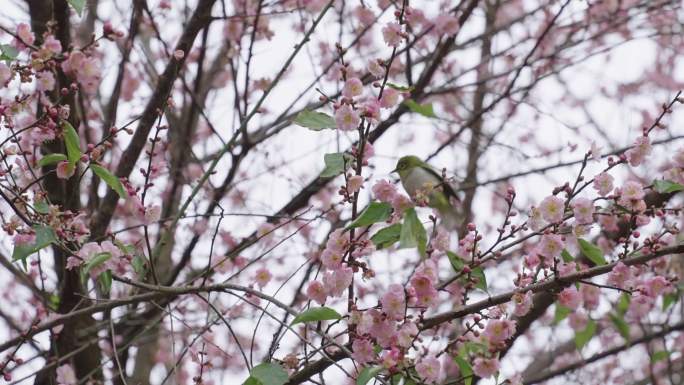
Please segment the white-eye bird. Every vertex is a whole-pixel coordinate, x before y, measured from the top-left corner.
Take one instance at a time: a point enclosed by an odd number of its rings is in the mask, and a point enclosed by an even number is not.
[[[457,209],[453,206],[459,199],[452,186],[443,179],[439,172],[416,156],[408,155],[400,158],[397,163],[396,168],[391,172],[396,172],[399,174],[403,187],[412,199],[419,204],[423,204],[436,209],[439,213],[442,221],[442,225],[447,229],[452,230],[459,224],[460,220]]]

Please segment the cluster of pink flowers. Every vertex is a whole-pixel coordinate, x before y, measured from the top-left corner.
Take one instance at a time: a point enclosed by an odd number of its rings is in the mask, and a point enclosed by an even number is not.
[[[96,58],[81,51],[76,50],[69,53],[67,59],[62,62],[61,66],[63,71],[67,74],[75,78],[85,92],[90,94],[95,93],[101,81],[101,66]]]
[[[649,137],[644,135],[637,138],[635,142],[631,148],[627,150],[625,154],[631,166],[634,167],[641,165],[644,161],[652,152],[652,147],[650,143]]]
[[[310,282],[307,288],[307,296],[311,299],[323,305],[329,297],[335,298],[342,296],[346,288],[351,285],[353,277],[353,269],[344,262],[345,255],[348,254],[350,246],[349,237],[349,233],[344,231],[344,229],[337,229],[331,233],[325,248],[321,254],[320,259],[321,263],[326,270],[321,281],[317,280]],[[355,248],[352,254],[355,258],[370,254],[374,251],[374,245],[369,241],[364,241],[362,244]]]
[[[379,180],[372,186],[372,191],[376,199],[382,202],[389,203],[392,205],[396,218],[407,209],[413,206],[413,203],[408,196],[399,192],[398,191],[395,185],[386,180]]]
[[[99,244],[95,242],[88,242],[81,247],[77,254],[78,257],[72,256],[67,259],[67,269],[72,269],[80,266],[90,261],[97,256],[104,254],[108,254],[109,258],[103,263],[91,268],[89,272],[92,278],[95,278],[105,271],[110,270],[115,274],[119,275],[123,275],[130,271],[131,267],[130,260],[130,256],[126,256],[119,248],[110,241],[104,241]]]
[[[641,183],[634,181],[628,181],[620,188],[616,189],[616,193],[619,197],[617,203],[635,212],[642,212],[646,210],[646,204],[643,199],[645,197],[645,193],[641,184]]]

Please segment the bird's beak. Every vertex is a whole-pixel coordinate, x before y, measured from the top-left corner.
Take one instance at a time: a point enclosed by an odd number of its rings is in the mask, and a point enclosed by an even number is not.
[[[396,173],[397,172],[397,168],[393,169],[390,173]]]

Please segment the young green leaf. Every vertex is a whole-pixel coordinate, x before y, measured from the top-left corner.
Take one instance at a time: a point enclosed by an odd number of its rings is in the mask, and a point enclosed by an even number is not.
[[[583,239],[578,239],[579,246],[582,253],[584,255],[597,266],[604,265],[607,263],[604,258],[602,250],[598,247]]]
[[[320,177],[334,177],[344,172],[351,163],[346,154],[342,153],[330,153],[324,155],[325,169],[321,172]]]
[[[124,199],[127,197],[127,193],[123,185],[120,180],[106,169],[96,164],[92,163],[91,162],[90,167],[96,175],[100,178],[113,190],[122,198]]]
[[[19,53],[17,49],[11,45],[7,44],[1,44],[0,47],[0,60],[8,61],[8,62],[16,59],[17,58]]]
[[[616,329],[625,340],[628,341],[630,340],[630,328],[628,323],[623,319],[622,315],[616,314],[610,314],[609,317],[614,325]]]
[[[574,257],[565,249],[563,249],[561,253],[561,256],[564,262],[568,263],[573,261],[574,259]]]
[[[62,125],[64,132],[64,139],[67,151],[67,157],[70,164],[75,165],[80,159],[82,155],[82,152],[80,148],[80,141],[77,133],[73,126],[67,121],[62,121]]]
[[[15,245],[12,256],[13,261],[21,260],[24,265],[26,265],[26,258],[51,244],[57,240],[55,232],[51,227],[43,225],[33,225],[33,229],[35,233],[35,239],[33,243],[27,244]]]
[[[408,99],[403,102],[411,111],[417,113],[426,117],[435,118],[437,117],[434,112],[432,104],[428,103],[429,104],[419,104],[412,99]]]
[[[366,367],[362,369],[358,376],[356,381],[356,385],[366,385],[370,380],[374,378],[383,370],[383,366],[375,366],[373,367]]]
[[[411,87],[398,85],[390,82],[388,82],[385,84],[389,87],[398,91],[405,92],[409,92],[413,90],[414,88],[412,85]]]
[[[41,200],[39,201],[35,201],[33,205],[34,210],[38,213],[43,214],[48,214],[50,210],[49,203],[45,200]]]
[[[324,113],[315,111],[304,110],[299,112],[292,122],[298,125],[316,131],[320,131],[327,128],[332,129],[336,128],[336,123],[334,119],[330,116]]]
[[[655,363],[659,361],[665,360],[669,357],[670,353],[668,351],[662,350],[660,351],[654,352],[651,356],[651,363]]]
[[[390,217],[392,211],[392,207],[389,203],[383,202],[371,202],[365,210],[350,224],[345,228],[348,229],[369,226],[375,223],[384,222]]]
[[[61,162],[67,160],[67,156],[63,154],[59,153],[53,153],[45,156],[40,159],[37,164],[39,167],[43,167]]]
[[[665,311],[679,300],[680,296],[677,292],[672,292],[674,293],[667,293],[663,295],[662,302],[662,307],[663,311]]]
[[[400,234],[400,248],[406,248],[417,247],[421,255],[425,255],[427,239],[426,231],[423,225],[418,218],[414,208],[410,208],[405,211],[403,225]]]
[[[288,374],[281,366],[275,363],[262,363],[252,368],[250,372],[250,377],[242,384],[251,385],[283,385],[288,379]]]
[[[675,192],[684,191],[684,185],[667,180],[654,180],[653,185],[654,189],[659,193],[671,193]]]
[[[616,307],[617,313],[618,315],[623,316],[627,311],[629,307],[631,300],[631,295],[627,293],[623,293],[620,297]]]
[[[338,320],[342,318],[340,314],[333,309],[328,307],[323,306],[319,307],[311,308],[301,313],[295,317],[291,324],[292,325],[309,322],[328,320]]]
[[[556,303],[553,324],[558,324],[559,323],[569,315],[571,311],[570,309],[557,303]]]
[[[472,277],[476,279],[475,287],[480,289],[488,293],[486,277],[484,271],[482,267],[477,267],[472,270],[471,275]]]
[[[145,274],[147,270],[147,266],[144,258],[138,255],[134,255],[134,256],[131,262],[133,268],[135,272],[139,277],[143,277]]]
[[[86,0],[67,0],[68,3],[75,9],[79,16],[80,17],[81,17],[85,6]]]
[[[384,228],[375,233],[371,238],[371,240],[374,244],[378,250],[392,246],[395,243],[400,240],[400,234],[402,225],[398,223],[389,226]]]
[[[460,376],[464,379],[464,385],[471,385],[473,378],[473,371],[471,366],[469,362],[465,359],[460,356],[462,355],[456,355],[454,359],[459,368],[460,372]]]
[[[589,319],[585,328],[582,330],[575,333],[574,341],[576,346],[578,350],[581,350],[591,339],[594,335],[596,331],[596,323],[593,319]]]
[[[112,283],[113,282],[113,278],[112,274],[110,270],[107,270],[99,275],[98,280],[101,289],[104,294],[106,295],[110,292]]]
[[[465,265],[465,263],[461,257],[454,253],[450,251],[447,251],[446,253],[448,257],[450,263],[456,273],[460,273],[463,269]]]
[[[84,285],[86,281],[91,270],[102,265],[103,264],[112,257],[112,254],[108,252],[103,252],[95,255],[80,269],[80,274],[81,281]]]

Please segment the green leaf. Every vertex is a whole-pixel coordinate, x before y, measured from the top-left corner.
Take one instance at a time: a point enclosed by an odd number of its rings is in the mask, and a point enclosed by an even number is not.
[[[80,17],[81,17],[86,3],[86,0],[67,0],[68,3],[75,9],[79,16]]]
[[[594,335],[596,331],[596,323],[593,319],[589,319],[586,326],[584,330],[579,331],[575,333],[574,341],[576,346],[578,350],[581,350],[591,339]]]
[[[291,324],[292,325],[309,322],[328,320],[338,320],[342,318],[340,314],[333,309],[328,307],[323,306],[319,307],[311,308],[301,313],[295,317]]]
[[[446,253],[448,257],[450,263],[452,267],[456,273],[460,273],[463,269],[465,265],[465,263],[461,257],[454,253],[450,251],[447,251]]]
[[[663,311],[665,311],[671,306],[679,300],[680,296],[677,292],[673,292],[671,293],[667,293],[663,295],[662,303],[662,307]]]
[[[630,328],[628,323],[623,319],[622,315],[616,314],[610,314],[609,316],[616,329],[620,334],[626,341],[630,341]]]
[[[50,294],[48,298],[48,304],[49,308],[56,312],[58,310],[61,300],[61,299],[58,295],[54,294]]]
[[[32,227],[35,233],[35,240],[32,244],[16,245],[14,248],[12,256],[13,261],[21,260],[25,267],[26,265],[26,258],[31,255],[46,247],[57,240],[55,232],[51,227],[43,225],[34,225]]]
[[[252,385],[283,385],[288,379],[288,374],[280,365],[273,363],[262,363],[252,368],[250,376],[243,384]]]
[[[684,185],[667,180],[654,180],[653,185],[654,189],[659,193],[671,193],[675,192],[684,191]]]
[[[112,272],[108,270],[102,273],[101,273],[98,279],[102,292],[106,295],[110,292],[113,279]]]
[[[90,259],[81,269],[80,274],[81,281],[84,285],[87,280],[89,272],[94,268],[99,267],[112,257],[112,254],[108,252],[103,252],[97,254]]]
[[[113,190],[122,198],[124,199],[127,197],[127,193],[123,185],[120,180],[106,169],[96,164],[92,163],[91,162],[90,167],[96,175],[100,178]]]
[[[488,293],[486,277],[484,271],[482,267],[478,267],[473,269],[470,276],[476,279],[475,287],[480,289]]]
[[[334,177],[342,173],[347,169],[351,162],[348,155],[344,153],[330,153],[324,155],[325,169],[321,172],[320,177]]]
[[[386,85],[387,86],[398,91],[405,92],[409,92],[413,90],[415,88],[412,86],[403,86],[399,85],[389,82],[387,82]]]
[[[563,249],[561,253],[562,260],[567,263],[571,262],[575,259],[574,258],[566,249]]]
[[[147,270],[146,264],[144,258],[138,255],[135,255],[132,260],[131,262],[134,270],[138,277],[143,277],[145,274]]]
[[[390,226],[384,228],[375,233],[371,238],[371,240],[375,245],[377,250],[384,248],[390,247],[400,239],[400,234],[402,226],[401,224],[397,223]]]
[[[620,298],[618,302],[616,307],[617,309],[617,313],[619,316],[623,316],[627,311],[629,307],[631,301],[631,297],[628,293],[623,293]]]
[[[651,362],[653,363],[664,360],[669,358],[670,354],[668,351],[656,351],[658,352],[654,352],[651,356]]]
[[[336,128],[336,123],[333,117],[321,112],[306,110],[302,110],[304,111],[299,112],[292,122],[298,125],[316,131],[320,131],[327,128],[332,129]]]
[[[417,113],[426,117],[435,118],[437,117],[434,112],[432,104],[428,103],[429,104],[419,104],[412,99],[408,99],[404,101],[404,102],[411,111]]]
[[[410,208],[405,211],[405,215],[400,235],[400,248],[406,248],[417,247],[421,255],[425,255],[427,240],[427,236],[425,228],[418,218],[414,208]]]
[[[392,207],[389,203],[381,202],[371,202],[365,210],[350,224],[345,228],[348,229],[369,226],[375,223],[384,222],[390,217],[392,211]]]
[[[17,58],[19,53],[17,49],[11,45],[7,44],[0,44],[0,60],[8,61],[8,62],[16,59]]]
[[[464,385],[471,385],[473,377],[473,371],[470,363],[459,355],[456,355],[454,359],[459,368],[460,372],[460,376],[464,379]]]
[[[255,377],[250,376],[244,381],[243,385],[262,385],[259,381],[254,378]]]
[[[33,207],[36,212],[42,214],[48,214],[50,209],[49,205],[45,199],[38,201],[34,201]]]
[[[383,370],[383,366],[375,366],[373,367],[366,367],[362,369],[358,376],[356,381],[356,385],[364,385],[368,383],[372,379]]]
[[[553,323],[556,324],[560,323],[563,320],[570,314],[571,310],[568,308],[557,303],[555,309],[555,311]]]
[[[584,255],[597,266],[608,264],[604,258],[602,250],[598,247],[587,241],[583,239],[578,239],[579,246],[582,253]]]
[[[59,153],[53,153],[45,156],[40,159],[37,164],[39,167],[43,167],[61,162],[67,160],[67,156],[63,154]]]
[[[62,121],[62,124],[64,132],[64,139],[67,151],[67,157],[69,162],[74,165],[79,161],[82,155],[79,138],[77,133],[73,126],[67,121]]]
[[[489,345],[484,343],[471,341],[468,341],[463,344],[461,351],[458,353],[466,357],[469,353],[473,353],[475,355],[483,355],[487,353],[489,349]]]

